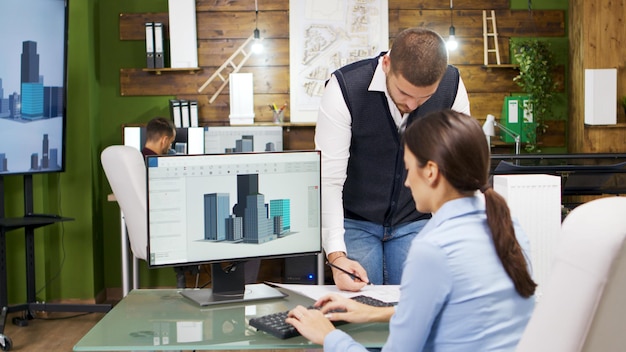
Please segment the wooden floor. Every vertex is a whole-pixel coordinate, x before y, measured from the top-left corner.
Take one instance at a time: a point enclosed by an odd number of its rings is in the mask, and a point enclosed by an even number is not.
[[[8,315],[4,335],[9,337],[13,343],[13,348],[9,351],[24,352],[38,352],[42,351],[51,352],[61,352],[72,351],[74,346],[104,315],[104,313],[47,313],[47,318],[37,318],[29,321],[28,326],[22,327],[18,327],[12,323],[12,318],[16,316],[20,317],[22,313],[12,313]],[[301,351],[322,351],[317,349],[298,350]],[[297,350],[280,350],[283,352],[294,352]]]
[[[24,327],[17,326],[12,323],[12,317],[22,317],[22,312],[9,313],[4,331],[4,335],[9,337],[13,343],[12,351],[34,352],[37,351],[52,351],[57,352],[72,351],[73,347],[104,315],[104,313],[48,313],[46,317],[38,318],[28,321],[28,325]]]

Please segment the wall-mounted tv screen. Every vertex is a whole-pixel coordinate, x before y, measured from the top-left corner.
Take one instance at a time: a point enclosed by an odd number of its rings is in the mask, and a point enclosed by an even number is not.
[[[0,46],[2,54],[0,64],[0,175],[45,173],[64,171],[65,164],[66,72],[67,32],[67,0],[1,0],[0,5]]]

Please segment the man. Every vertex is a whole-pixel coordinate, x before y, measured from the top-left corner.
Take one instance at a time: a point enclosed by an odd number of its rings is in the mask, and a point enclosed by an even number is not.
[[[141,153],[145,156],[150,155],[161,155],[168,154],[172,144],[174,142],[176,135],[176,130],[175,126],[171,120],[161,117],[155,117],[149,121],[146,127],[146,141]]]
[[[146,128],[146,141],[142,150],[141,151],[144,157],[151,155],[161,155],[170,154],[171,147],[176,137],[176,127],[172,121],[163,117],[155,117],[148,122]],[[198,266],[176,266],[174,269],[176,273],[177,288],[186,288],[186,280],[185,273],[189,271],[193,274],[198,274]]]
[[[315,136],[316,148],[322,151],[323,176],[322,217],[324,248],[329,262],[355,275],[349,275],[332,267],[335,284],[341,289],[357,291],[369,281],[374,284],[399,284],[403,266],[411,241],[426,223],[431,215],[417,212],[410,191],[402,185],[406,176],[401,141],[401,135],[408,124],[429,112],[448,108],[468,114],[470,109],[466,89],[456,68],[448,64],[448,54],[443,38],[431,30],[420,28],[409,28],[397,36],[390,51],[381,54],[376,58],[359,61],[341,68],[334,72],[326,86],[319,112]]]

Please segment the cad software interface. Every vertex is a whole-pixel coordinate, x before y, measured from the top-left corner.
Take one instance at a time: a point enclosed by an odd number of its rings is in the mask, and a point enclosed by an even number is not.
[[[151,156],[147,160],[149,263],[154,266],[226,261],[252,258],[275,257],[311,253],[321,252],[320,155],[318,151],[162,156]]]

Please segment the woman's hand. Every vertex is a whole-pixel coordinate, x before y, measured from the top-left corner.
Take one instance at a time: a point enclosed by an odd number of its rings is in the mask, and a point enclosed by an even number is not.
[[[388,322],[395,311],[395,307],[375,307],[360,303],[356,301],[335,293],[324,296],[315,303],[315,307],[321,307],[321,312],[331,321],[345,321],[353,323],[378,322]]]
[[[300,333],[304,337],[316,344],[323,345],[325,337],[336,328],[333,325],[324,315],[321,310],[313,309],[308,309],[299,305],[288,313],[288,317],[285,321],[294,326]]]

